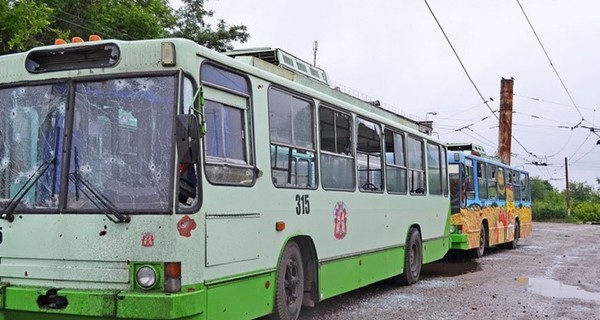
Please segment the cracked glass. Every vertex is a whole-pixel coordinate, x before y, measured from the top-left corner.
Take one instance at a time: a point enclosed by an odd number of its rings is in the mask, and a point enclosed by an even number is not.
[[[3,115],[0,119],[0,206],[4,209],[19,193],[26,192],[17,205],[16,211],[23,209],[50,209],[58,207],[59,177],[60,159],[57,155],[62,147],[62,142],[60,138],[63,133],[67,92],[67,84],[55,84],[51,85],[28,86],[0,89],[0,109]]]
[[[175,109],[175,77],[146,77],[144,78],[129,78],[77,83],[75,87],[75,100],[70,155],[69,184],[67,202],[67,209],[98,209],[91,198],[84,195],[81,184],[92,186],[92,192],[99,194],[101,198],[108,201],[114,208],[125,211],[169,211],[171,204],[170,180],[173,137],[173,120]]]
[[[117,211],[169,212],[172,207],[173,139],[173,123],[175,108],[176,77],[171,76],[114,79],[84,82],[46,84],[0,88],[0,108],[4,116],[0,118],[0,210],[25,213],[41,210],[74,210],[105,211],[98,201]],[[69,91],[73,89],[74,105],[67,108]],[[59,205],[59,199],[67,199],[66,203]],[[72,125],[66,125],[67,119],[73,119]],[[60,196],[66,190],[66,195]]]

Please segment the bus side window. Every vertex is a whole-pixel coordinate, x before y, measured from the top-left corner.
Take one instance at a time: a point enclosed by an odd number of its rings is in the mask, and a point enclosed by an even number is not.
[[[207,180],[215,184],[252,186],[256,178],[256,171],[253,165],[253,140],[251,120],[252,116],[249,100],[251,95],[247,78],[232,71],[205,63],[201,66],[201,75],[205,102],[203,111],[206,125],[206,133],[204,137],[204,151],[206,156],[205,171]]]
[[[409,136],[408,139],[408,157],[409,179],[409,188],[411,194],[415,194],[424,195],[426,186],[425,183],[426,180],[425,173],[423,156],[424,152],[424,148],[423,141],[417,137]]]
[[[477,164],[478,189],[479,195],[479,199],[483,201],[483,200],[487,200],[488,196],[488,191],[486,173],[487,173],[486,168],[486,163],[485,163],[478,161]]]
[[[464,206],[465,201],[464,196],[464,191],[462,187],[462,164],[454,163],[448,164],[448,175],[449,177],[450,191],[451,209],[452,213],[456,213],[460,212],[460,208]]]
[[[497,167],[493,165],[489,164],[487,166],[488,175],[487,173],[488,185],[488,192],[489,200],[493,201],[497,200],[497,178],[496,180]]]
[[[393,193],[399,193],[406,194],[407,190],[407,179],[406,160],[404,136],[386,129],[385,134],[386,169],[386,184],[388,192]]]
[[[502,201],[506,201],[506,185],[505,180],[506,182],[504,168],[498,167],[497,172],[497,181],[498,199]]]
[[[471,160],[467,159],[465,161],[465,187],[466,191],[467,199],[475,199],[474,173],[474,170],[473,165]]]
[[[520,173],[515,171],[513,171],[512,176],[512,183],[513,197],[515,202],[520,202],[521,200],[521,194],[520,177]]]
[[[524,173],[522,173],[521,176],[521,182],[520,186],[521,188],[521,192],[522,200],[526,202],[530,201],[529,194],[529,178],[528,174]]]
[[[193,206],[197,199],[198,190],[197,189],[198,185],[197,164],[186,164],[180,163],[178,168],[179,184],[179,192],[178,199],[180,208],[187,208]],[[192,101],[194,94],[194,87],[191,80],[186,77],[183,83],[183,114],[187,114],[191,113],[191,109],[193,106],[194,101]]]
[[[446,198],[449,194],[448,183],[449,185],[448,178],[448,168],[447,151],[446,149],[442,147],[441,150],[442,161],[441,162],[441,169],[443,193]]]
[[[441,164],[440,155],[440,149],[439,145],[431,144],[433,143],[428,142],[427,147],[427,160],[428,158],[427,167],[428,182],[429,188],[429,194],[442,195],[443,193],[441,174],[441,169],[440,162]]]
[[[319,106],[319,125],[321,154],[320,159],[321,175],[322,185],[324,189],[337,190],[355,190],[355,172],[354,157],[352,147],[352,126],[351,115],[336,111],[327,107]]]
[[[307,188],[314,189],[317,185],[315,177],[314,116],[314,105],[309,101],[274,88],[269,90],[269,129],[271,141],[270,149],[271,157],[271,170],[273,184],[278,187]]]
[[[359,191],[374,192],[382,192],[384,187],[383,180],[381,157],[381,129],[379,125],[359,118],[356,119],[357,132],[357,140],[356,153],[359,184]]]

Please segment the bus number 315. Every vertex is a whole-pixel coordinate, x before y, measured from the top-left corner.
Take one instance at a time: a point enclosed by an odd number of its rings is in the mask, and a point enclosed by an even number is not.
[[[296,198],[296,214],[298,215],[305,214],[309,214],[310,212],[310,208],[309,195],[296,195],[295,200]]]

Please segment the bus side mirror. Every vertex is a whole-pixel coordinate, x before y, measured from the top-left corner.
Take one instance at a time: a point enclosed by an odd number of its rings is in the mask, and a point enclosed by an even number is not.
[[[179,163],[190,164],[197,163],[199,155],[200,126],[198,117],[194,114],[184,114],[180,115],[177,115],[176,128],[177,149],[179,157]]]

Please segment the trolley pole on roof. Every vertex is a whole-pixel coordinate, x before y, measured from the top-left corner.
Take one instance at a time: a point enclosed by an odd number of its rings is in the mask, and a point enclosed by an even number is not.
[[[511,151],[512,129],[513,92],[513,87],[514,79],[506,79],[502,78],[501,83],[500,101],[499,120],[499,132],[498,155],[502,163],[510,165],[511,161]]]
[[[317,52],[318,48],[318,41],[315,40],[313,43],[313,66],[316,67]]]

